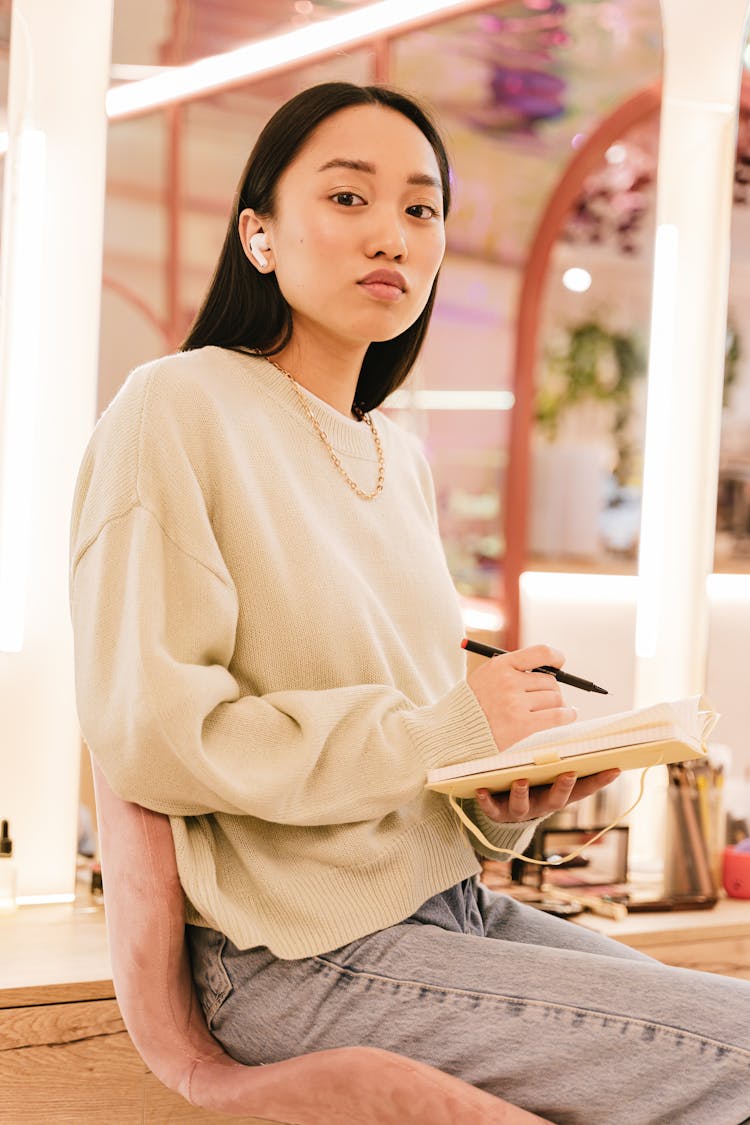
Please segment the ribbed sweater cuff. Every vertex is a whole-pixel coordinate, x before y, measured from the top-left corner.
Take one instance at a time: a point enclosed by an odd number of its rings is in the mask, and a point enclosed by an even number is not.
[[[529,845],[536,829],[542,822],[544,818],[538,818],[527,821],[512,823],[499,823],[488,817],[473,799],[459,801],[462,809],[494,848],[522,853]],[[488,859],[502,859],[509,858],[488,849],[475,837],[471,835],[470,840],[474,851]]]
[[[475,696],[466,682],[462,680],[445,696],[435,704],[419,709],[408,716],[406,722],[415,743],[428,769],[485,757],[498,752],[487,720]]]

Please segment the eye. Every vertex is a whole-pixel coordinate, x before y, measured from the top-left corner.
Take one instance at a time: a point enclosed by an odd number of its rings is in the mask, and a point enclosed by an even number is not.
[[[422,204],[416,204],[410,206],[406,209],[408,214],[416,218],[423,220],[427,220],[440,217],[440,213],[438,209],[430,205]]]
[[[341,191],[333,194],[330,198],[341,206],[348,207],[360,206],[365,205],[364,199],[355,193],[350,191]]]

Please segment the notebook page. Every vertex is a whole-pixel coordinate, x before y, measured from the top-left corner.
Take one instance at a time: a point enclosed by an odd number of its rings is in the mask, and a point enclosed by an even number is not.
[[[698,721],[698,696],[670,703],[661,703],[646,708],[578,722],[561,727],[541,731],[517,743],[498,757],[502,766],[525,765],[533,760],[533,752],[555,748],[562,757],[638,742],[655,741],[676,736],[681,733],[691,738],[700,737],[702,724]]]
[[[700,696],[696,696],[673,702],[656,704],[647,708],[579,721],[565,726],[540,731],[520,741],[501,753],[452,766],[429,771],[429,781],[433,782],[494,769],[528,765],[532,763],[536,754],[547,749],[556,749],[562,758],[633,743],[641,743],[677,737],[699,739],[704,731],[704,712],[699,713],[699,705],[706,703]]]

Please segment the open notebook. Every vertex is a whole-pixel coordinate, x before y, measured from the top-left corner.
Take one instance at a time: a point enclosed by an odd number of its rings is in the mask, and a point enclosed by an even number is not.
[[[532,785],[548,784],[560,773],[571,771],[581,776],[616,767],[624,770],[699,758],[707,754],[704,743],[719,717],[702,696],[695,696],[673,702],[666,702],[640,709],[577,722],[531,735],[498,754],[428,771],[427,788],[459,797],[472,797],[479,786],[498,792],[507,789],[515,779],[527,778]]]

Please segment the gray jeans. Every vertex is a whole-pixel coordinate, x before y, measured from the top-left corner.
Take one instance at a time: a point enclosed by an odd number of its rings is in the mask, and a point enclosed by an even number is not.
[[[750,982],[669,967],[617,943],[496,894],[470,880],[429,901],[412,918],[330,952],[298,961],[279,960],[264,947],[241,951],[217,931],[189,927],[194,976],[210,1028],[232,1057],[249,1064],[267,1063],[315,1050],[350,1045],[374,1045],[423,1061],[562,1125],[737,1125],[750,1116]]]

